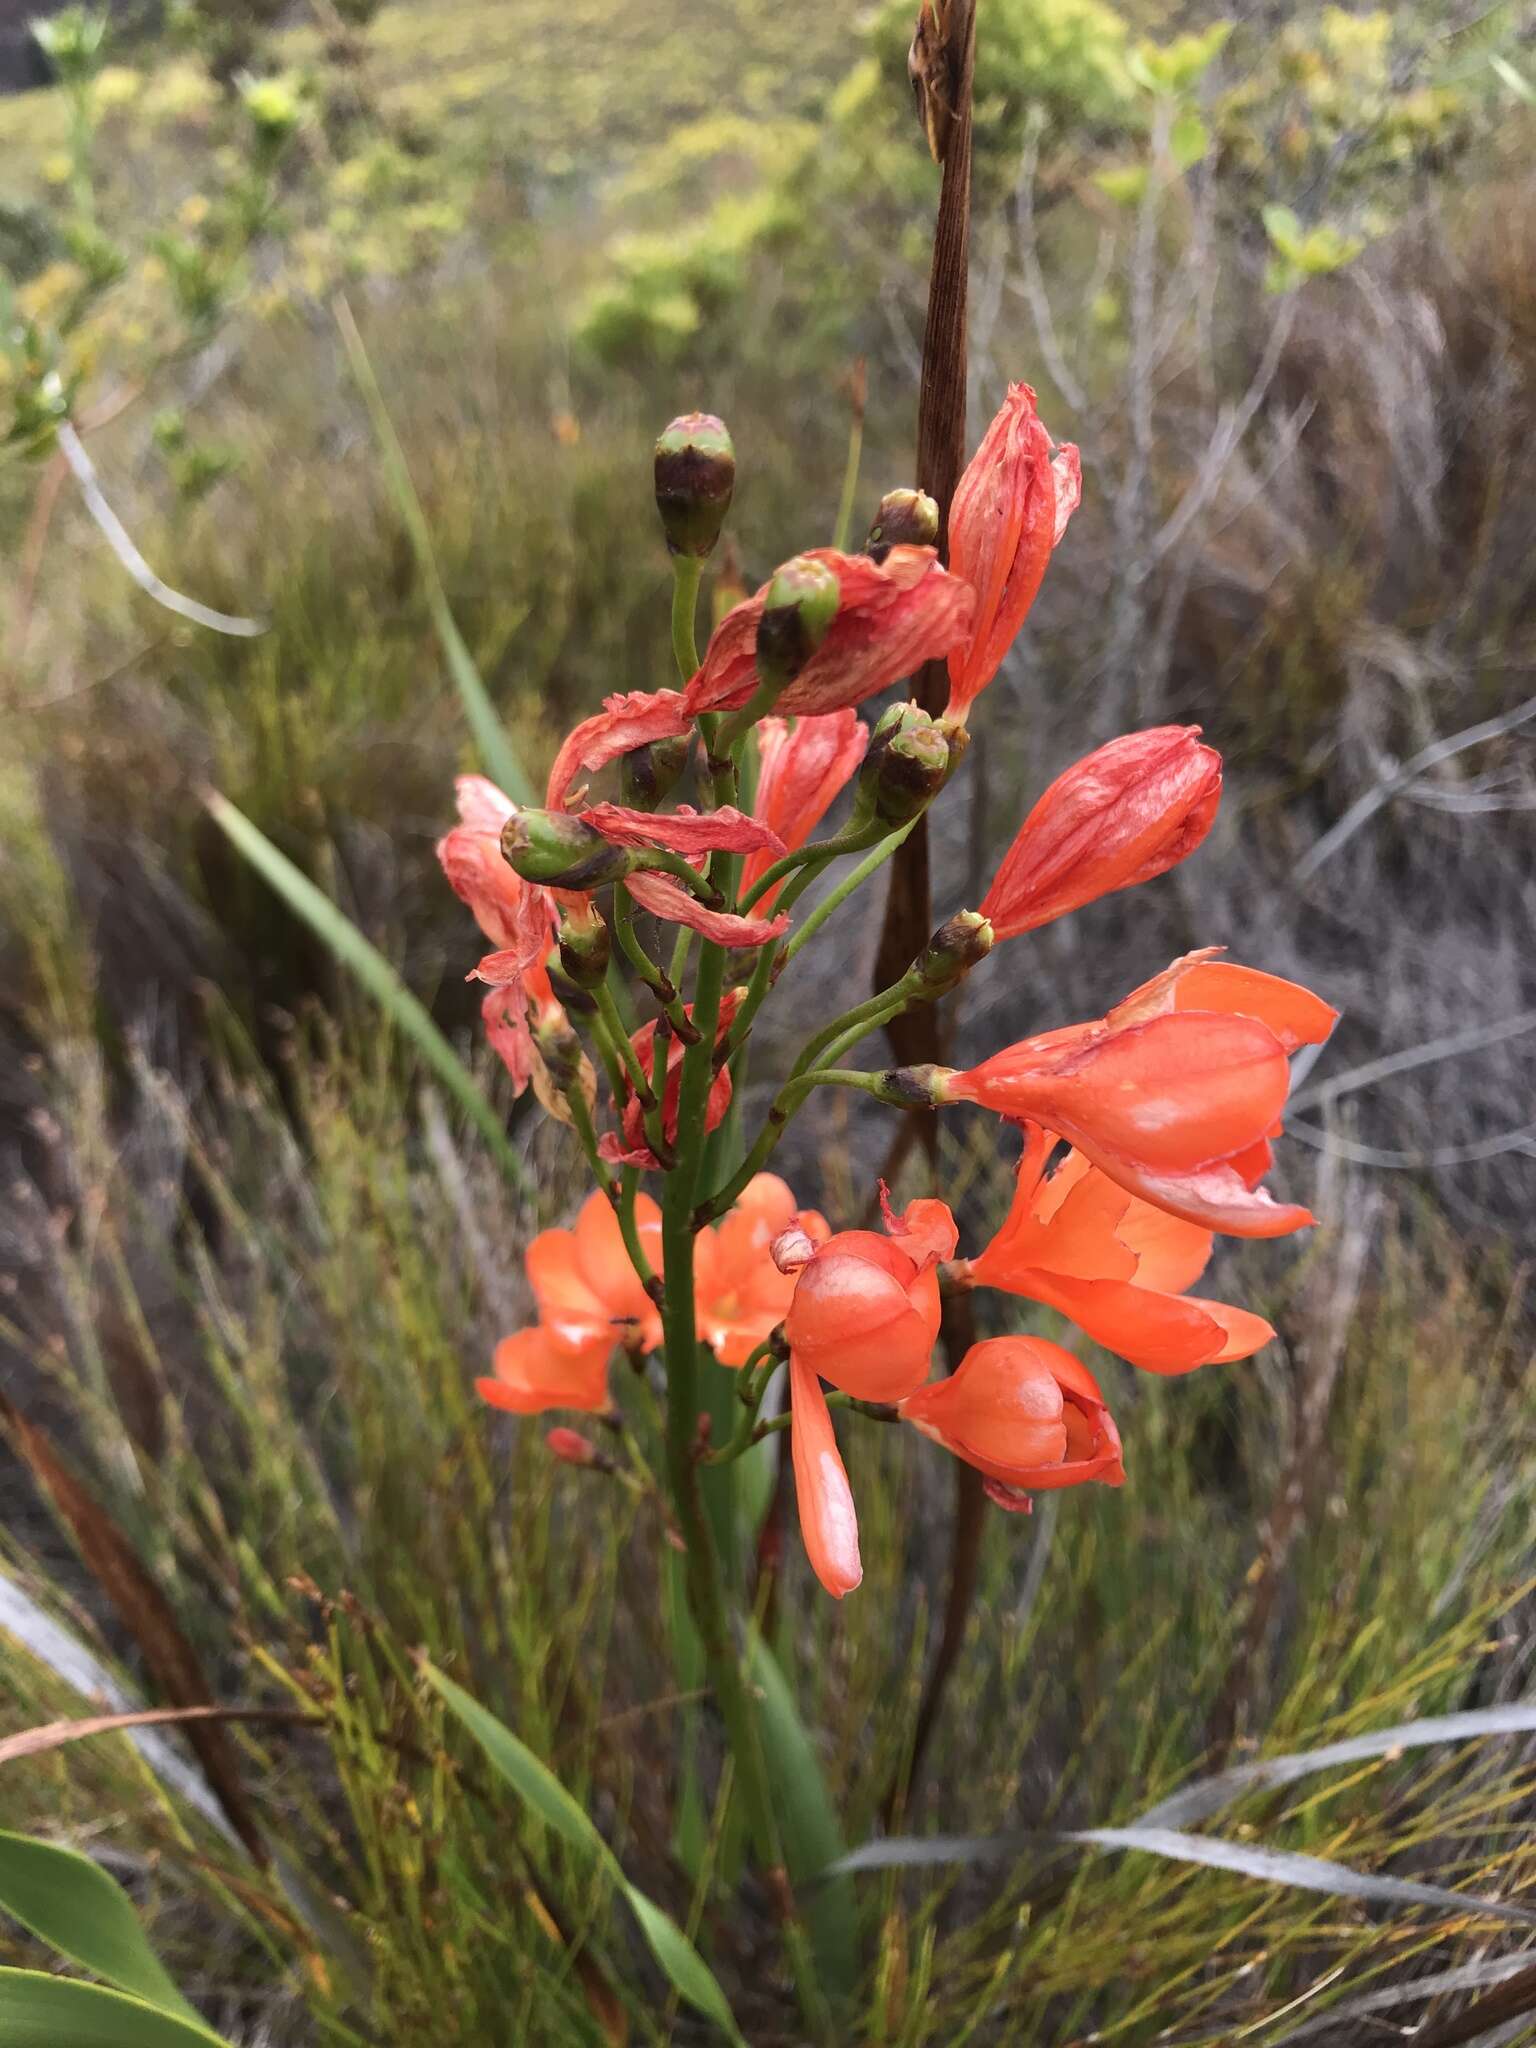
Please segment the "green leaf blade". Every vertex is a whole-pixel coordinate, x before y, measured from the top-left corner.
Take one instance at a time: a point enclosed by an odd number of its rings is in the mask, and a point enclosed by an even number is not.
[[[0,1907],[60,1954],[119,1989],[200,2025],[199,2020],[150,1946],[132,1906],[121,1887],[95,1862],[74,1850],[7,1831],[0,1831]]]
[[[0,1969],[0,2039],[7,2048],[211,2048],[227,2048],[222,2038],[195,2020],[187,2020],[124,1993],[74,1979],[6,1967]]]

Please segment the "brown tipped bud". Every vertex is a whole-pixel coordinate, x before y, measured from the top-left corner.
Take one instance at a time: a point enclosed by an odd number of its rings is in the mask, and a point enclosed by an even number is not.
[[[613,1462],[581,1433],[567,1427],[557,1426],[547,1432],[545,1438],[546,1447],[553,1456],[563,1462],[579,1467],[610,1471],[614,1469]]]
[[[694,413],[674,419],[657,440],[655,451],[655,489],[657,505],[670,553],[703,558],[713,550],[732,498],[735,478],[735,457],[731,438],[721,419],[708,414]]]
[[[691,744],[691,735],[656,740],[635,749],[621,757],[620,772],[622,801],[630,807],[648,812],[656,810],[677,785],[686,767]]]
[[[562,812],[533,808],[514,811],[503,826],[500,844],[503,857],[525,881],[583,891],[597,888],[632,871],[633,862],[628,852],[611,844],[579,818]]]
[[[894,546],[901,545],[934,546],[939,534],[939,510],[936,501],[925,493],[914,489],[900,489],[888,493],[882,498],[868,536],[865,551],[877,564],[883,562]]]
[[[560,963],[565,974],[576,987],[586,990],[597,988],[605,978],[610,955],[610,940],[608,927],[594,905],[589,902],[580,908],[563,912],[559,935]]]
[[[993,927],[988,919],[977,912],[966,910],[958,913],[938,928],[913,966],[912,973],[925,994],[944,994],[957,985],[973,967],[990,952],[994,939]]]
[[[947,1101],[943,1086],[954,1070],[930,1064],[891,1069],[882,1076],[882,1099],[912,1107],[933,1107]]]
[[[950,737],[942,726],[913,703],[891,706],[877,724],[860,775],[855,824],[899,825],[919,815],[945,785],[953,763]]]
[[[756,665],[759,682],[766,688],[782,689],[795,679],[825,638],[839,610],[840,587],[836,573],[825,563],[803,554],[780,567],[768,587],[756,637]]]
[[[539,1016],[532,1026],[533,1044],[555,1095],[565,1095],[583,1081],[584,1057],[580,1041],[562,1009],[554,1008]]]

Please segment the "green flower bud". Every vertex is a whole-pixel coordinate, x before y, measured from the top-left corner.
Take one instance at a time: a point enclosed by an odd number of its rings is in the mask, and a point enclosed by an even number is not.
[[[735,476],[735,456],[730,436],[722,421],[709,414],[693,413],[673,420],[656,442],[654,468],[656,501],[670,553],[703,558],[712,552],[732,498]]]
[[[515,810],[502,829],[501,852],[514,871],[530,882],[576,890],[591,890],[630,873],[634,861],[625,849],[611,845],[595,829],[567,813],[540,809]]]
[[[957,986],[974,965],[987,956],[995,940],[991,921],[978,912],[965,910],[950,918],[934,933],[923,952],[913,964],[912,973],[925,995],[942,995]]]
[[[676,786],[686,768],[691,744],[690,737],[685,735],[651,742],[635,749],[621,757],[620,770],[622,800],[629,807],[649,812],[656,810]]]
[[[608,927],[594,905],[588,903],[580,909],[564,911],[559,936],[560,961],[564,973],[575,986],[582,989],[595,989],[604,981],[610,956],[610,940]]]
[[[950,736],[939,723],[913,703],[892,705],[877,723],[860,775],[853,825],[901,825],[920,814],[944,786],[956,758]]]
[[[836,617],[841,593],[837,575],[828,564],[802,554],[780,567],[768,588],[756,638],[756,666],[760,684],[766,688],[783,689],[800,673],[827,635]]]
[[[904,488],[887,493],[881,500],[866,543],[865,552],[877,563],[883,562],[894,546],[901,545],[936,545],[939,531],[939,509],[934,499],[919,490]]]

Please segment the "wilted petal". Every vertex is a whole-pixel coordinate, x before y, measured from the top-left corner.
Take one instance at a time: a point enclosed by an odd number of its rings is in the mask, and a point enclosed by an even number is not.
[[[661,848],[691,855],[716,851],[767,854],[771,860],[787,851],[779,836],[767,825],[729,805],[708,813],[684,805],[669,813],[650,813],[604,802],[583,810],[580,818],[611,843],[634,849]]]
[[[672,690],[620,693],[606,698],[603,710],[578,724],[562,744],[552,768],[546,794],[547,808],[560,809],[579,773],[594,771],[635,748],[660,740],[679,737],[688,732],[693,719],[684,709],[682,693]]]
[[[623,885],[638,904],[663,920],[688,926],[713,942],[734,948],[759,947],[776,939],[789,929],[791,920],[786,912],[767,919],[710,909],[699,901],[686,887],[663,874],[644,872],[628,876]]]
[[[760,758],[753,813],[777,834],[787,852],[804,846],[864,758],[870,733],[850,705],[833,712],[792,721],[776,716],[762,719],[755,728]],[[765,851],[751,855],[744,866],[742,885],[745,892],[766,872],[774,857]],[[771,909],[772,891],[761,907]]]

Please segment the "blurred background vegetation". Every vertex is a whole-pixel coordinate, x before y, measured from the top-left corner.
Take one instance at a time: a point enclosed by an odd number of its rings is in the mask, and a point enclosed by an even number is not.
[[[763,1898],[746,1921],[721,1909],[742,1859],[707,1720],[667,1676],[674,1563],[651,1513],[475,1407],[469,1381],[524,1307],[519,1252],[535,1220],[368,1006],[208,821],[202,794],[220,789],[356,918],[455,1037],[471,1040],[474,939],[431,854],[473,751],[421,570],[342,346],[337,299],[356,317],[422,502],[445,598],[531,771],[601,694],[669,681],[668,571],[650,503],[649,443],[672,413],[702,404],[730,421],[741,473],[716,602],[831,532],[853,428],[863,432],[859,515],[908,480],[935,183],[904,75],[911,7],[434,3],[178,1],[104,15],[0,7],[0,499],[0,1362],[12,1441],[0,1517],[0,1735],[104,1697],[319,1703],[325,1727],[235,1729],[212,1754],[116,1736],[1,1773],[0,1819],[86,1843],[129,1886],[190,1996],[236,2042],[702,2040],[599,1911],[601,1882],[454,1766],[408,1661],[423,1643],[558,1769],[654,1896],[699,1934],[753,2044],[796,2041]],[[1038,936],[1028,975],[977,977],[955,1026],[965,1047],[1091,1013],[1185,947],[1210,942],[1323,990],[1346,1018],[1295,1099],[1292,1183],[1330,1222],[1306,1251],[1246,1246],[1226,1276],[1282,1333],[1255,1364],[1169,1383],[1111,1377],[1137,1457],[1125,1492],[987,1526],[980,1596],[943,1724],[903,1825],[949,1833],[1128,1820],[1197,1766],[1527,1692],[1533,1499],[1528,1277],[1535,1132],[1536,42],[1515,6],[1168,6],[1157,0],[982,0],[972,331],[974,427],[1018,376],[1084,457],[1085,499],[936,830],[937,906],[974,901],[1026,803],[1083,747],[1135,724],[1198,720],[1230,762],[1222,825],[1190,868]],[[1023,1858],[858,1879],[867,1957],[850,2041],[1013,2042],[1379,2041],[1455,2008],[1529,1937],[1474,1915],[1407,1915],[1131,1857],[1066,1864]],[[852,1845],[874,1831],[909,1728],[946,1574],[948,1490],[919,1455],[880,1442],[860,1491],[869,1571],[858,1599],[832,1610],[787,1555],[773,1636]],[[1388,1761],[1251,1801],[1226,1833],[1512,1899],[1534,1879],[1528,1751],[1513,1742]],[[834,1103],[788,1153],[796,1190],[857,1221],[887,1135]],[[137,550],[174,589],[265,630],[220,636],[163,609],[125,575],[59,446],[66,421]],[[958,1125],[944,1167],[970,1237],[996,1213],[1010,1164]],[[128,1596],[38,1471],[38,1431],[136,1563]],[[869,969],[874,930],[806,952],[806,1000]],[[576,1185],[558,1134],[516,1123],[549,1215]]]

